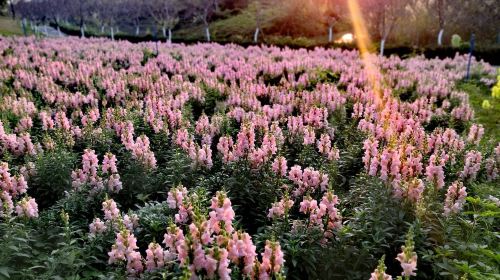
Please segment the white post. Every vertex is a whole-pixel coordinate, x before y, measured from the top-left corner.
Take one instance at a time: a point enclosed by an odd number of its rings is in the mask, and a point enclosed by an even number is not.
[[[168,43],[170,44],[172,41],[172,31],[170,27],[168,30]]]
[[[258,41],[258,36],[260,31],[259,27],[257,27],[254,34],[254,43],[257,43]]]
[[[165,37],[167,37],[166,31],[167,33],[166,28],[167,27],[162,27],[162,31],[163,37],[167,38]]]
[[[114,27],[112,26],[110,27],[111,33],[111,38],[114,42]]]
[[[384,37],[381,41],[380,48],[380,56],[383,56],[384,55],[385,43],[386,39]]]
[[[138,25],[136,26],[135,35],[138,36],[140,32],[140,26]]]
[[[442,44],[442,40],[444,32],[444,29],[440,29],[438,36],[438,45],[441,46]]]
[[[329,26],[328,37],[328,42],[329,42],[331,43],[333,39],[333,27],[331,26]]]

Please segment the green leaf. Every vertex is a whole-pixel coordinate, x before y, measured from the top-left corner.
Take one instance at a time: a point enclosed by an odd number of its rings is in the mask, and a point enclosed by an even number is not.
[[[10,279],[9,268],[5,267],[0,267],[0,274],[4,276],[9,279]]]

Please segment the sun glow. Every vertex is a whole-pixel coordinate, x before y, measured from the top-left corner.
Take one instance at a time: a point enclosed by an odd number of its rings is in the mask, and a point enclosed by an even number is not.
[[[341,36],[341,38],[335,41],[336,43],[345,44],[350,44],[354,42],[354,35],[351,33],[346,33]]]
[[[348,6],[351,19],[357,44],[368,80],[372,89],[374,93],[375,99],[375,103],[378,108],[382,108],[383,104],[382,95],[382,91],[380,85],[380,72],[374,61],[375,57],[367,51],[371,45],[371,41],[360,9],[359,4],[357,0],[348,0]]]

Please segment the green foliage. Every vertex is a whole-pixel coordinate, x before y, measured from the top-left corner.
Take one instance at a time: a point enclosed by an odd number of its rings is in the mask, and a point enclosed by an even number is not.
[[[63,197],[65,191],[69,191],[71,188],[71,173],[74,168],[76,161],[76,154],[61,148],[53,151],[47,151],[37,156],[35,162],[36,174],[29,179],[29,194],[34,197],[36,197],[40,209],[47,208]]]
[[[459,83],[457,86],[458,89],[467,92],[469,96],[469,101],[473,108],[475,113],[475,121],[484,125],[485,131],[485,137],[491,137],[498,142],[500,139],[500,129],[498,129],[500,122],[499,118],[495,118],[491,116],[500,116],[500,99],[491,99],[490,102],[491,108],[487,109],[482,108],[482,103],[484,99],[489,97],[490,93],[490,89],[478,80],[470,80],[472,81]]]
[[[451,40],[451,44],[453,48],[459,48],[461,46],[462,42],[462,41],[461,37],[457,34],[453,34]]]
[[[158,56],[158,54],[157,54],[151,50],[147,48],[146,48],[144,49],[143,50],[143,58],[141,62],[142,67],[143,66],[146,65],[149,60]]]
[[[433,262],[434,268],[437,274],[443,277],[448,277],[464,275],[468,275],[469,279],[499,279],[500,268],[500,259],[498,253],[500,249],[498,242],[498,219],[500,215],[499,207],[495,203],[475,197],[467,197],[467,207],[463,213],[456,217],[453,217],[443,222],[442,235],[444,239],[442,243],[434,247],[434,252],[430,251],[422,257]]]
[[[9,222],[0,224],[0,242],[2,246],[0,253],[0,279],[90,279],[100,274],[92,266],[99,262],[104,263],[104,261],[98,261],[95,256],[102,252],[96,252],[91,244],[85,244],[86,239],[81,231],[75,228],[70,224],[64,225],[60,218],[41,217],[41,221],[29,222],[24,222],[13,220]]]

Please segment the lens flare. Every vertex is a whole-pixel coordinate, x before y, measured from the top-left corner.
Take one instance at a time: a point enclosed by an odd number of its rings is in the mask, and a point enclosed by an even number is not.
[[[382,108],[383,104],[382,91],[380,83],[380,78],[381,74],[378,68],[375,63],[376,57],[369,52],[369,48],[371,45],[371,41],[357,0],[348,0],[348,7],[353,27],[357,45],[358,47],[370,87],[374,93],[375,103],[379,109]]]

